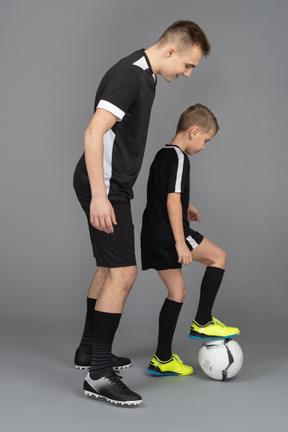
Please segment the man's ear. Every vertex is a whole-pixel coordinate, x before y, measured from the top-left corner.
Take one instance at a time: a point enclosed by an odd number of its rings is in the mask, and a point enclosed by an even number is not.
[[[171,58],[174,54],[175,56],[176,50],[176,48],[171,46],[172,47],[167,48],[165,51],[165,55],[167,58]]]

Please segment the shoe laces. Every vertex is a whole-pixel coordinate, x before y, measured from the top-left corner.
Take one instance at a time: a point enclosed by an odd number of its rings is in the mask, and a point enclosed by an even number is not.
[[[120,376],[119,371],[115,370],[111,371],[109,371],[105,376],[105,378],[110,379],[108,380],[115,384],[120,388],[125,389],[127,389],[127,386],[120,380],[124,377]]]
[[[177,354],[172,354],[173,359],[175,359],[179,364],[183,365],[183,362]]]
[[[219,325],[220,326],[225,327],[225,324],[218,320],[218,319],[213,317],[213,321],[214,323]]]

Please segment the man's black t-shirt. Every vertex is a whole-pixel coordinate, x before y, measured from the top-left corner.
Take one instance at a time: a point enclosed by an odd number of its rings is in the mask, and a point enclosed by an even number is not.
[[[133,198],[133,186],[136,180],[142,164],[148,131],[151,110],[155,95],[156,77],[153,73],[148,57],[142,49],[121,60],[110,69],[103,77],[96,94],[94,109],[101,108],[110,112],[116,116],[118,120],[112,128],[104,136],[104,152],[103,161],[105,186],[108,198],[112,201],[126,201]],[[84,153],[78,162],[74,175],[74,187],[83,194],[91,196],[90,185],[85,160]]]
[[[153,162],[150,168],[147,190],[147,204],[143,215],[143,219],[141,235],[141,244],[147,246],[161,244],[161,246],[175,243],[173,232],[170,223],[167,207],[167,195],[170,193],[180,193],[183,213],[183,222],[184,234],[189,228],[189,224],[187,214],[189,204],[190,174],[190,165],[188,156],[178,146],[172,145],[167,145],[157,153]]]

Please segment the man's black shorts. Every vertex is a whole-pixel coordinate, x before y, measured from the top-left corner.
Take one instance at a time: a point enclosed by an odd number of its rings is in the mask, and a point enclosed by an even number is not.
[[[115,213],[117,223],[114,227],[114,233],[108,234],[93,227],[90,222],[90,197],[75,190],[78,199],[87,217],[93,252],[97,266],[102,267],[112,268],[132,266],[136,266],[134,235],[134,226],[132,220],[130,201],[122,202],[111,202]]]
[[[163,270],[181,268],[182,264],[178,262],[178,255],[176,249],[175,244],[167,244],[163,245],[157,244],[141,244],[141,251],[142,269],[145,270],[152,268],[156,270]],[[186,243],[190,251],[195,249],[202,241],[204,237],[200,233],[189,228],[185,233],[185,237]]]

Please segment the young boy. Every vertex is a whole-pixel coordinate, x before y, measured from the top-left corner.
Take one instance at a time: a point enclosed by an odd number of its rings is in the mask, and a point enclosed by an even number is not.
[[[150,362],[148,369],[150,373],[158,375],[189,375],[193,373],[193,368],[184,364],[177,354],[172,354],[171,345],[179,314],[186,295],[186,290],[181,268],[183,264],[191,264],[193,260],[200,262],[207,267],[202,281],[200,297],[197,314],[191,326],[190,337],[198,339],[215,339],[233,337],[240,333],[239,329],[232,327],[228,327],[212,316],[212,308],[223,277],[226,261],[226,253],[200,234],[189,227],[189,221],[200,221],[199,212],[189,203],[190,167],[188,155],[192,155],[205,149],[207,143],[217,132],[219,128],[217,120],[213,114],[207,107],[196,103],[181,114],[178,124],[176,134],[171,143],[160,150],[151,165],[147,190],[147,204],[143,216],[143,222],[141,234],[142,269],[155,268],[168,290],[168,296],[165,300],[159,316],[159,328],[157,349]]]

